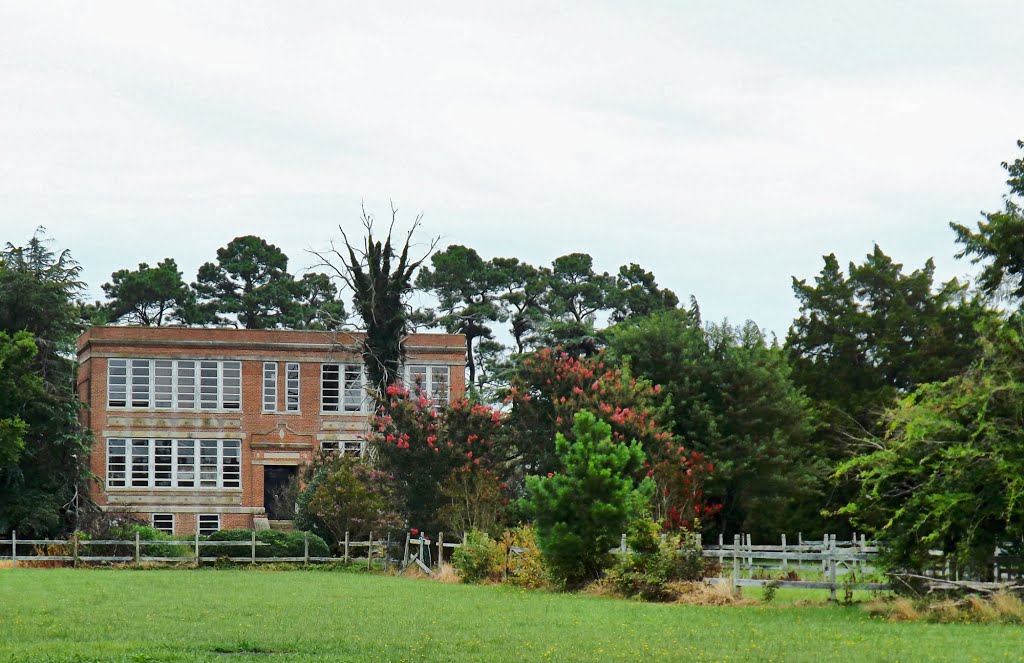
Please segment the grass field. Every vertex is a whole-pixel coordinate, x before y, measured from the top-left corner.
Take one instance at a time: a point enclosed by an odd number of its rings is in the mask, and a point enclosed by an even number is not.
[[[422,580],[318,571],[17,569],[0,571],[0,661],[593,661],[675,660],[688,661],[981,661],[1024,660],[1024,628],[984,625],[895,624],[871,619],[858,607],[812,606],[703,607],[642,604],[618,600],[490,587],[448,585]]]

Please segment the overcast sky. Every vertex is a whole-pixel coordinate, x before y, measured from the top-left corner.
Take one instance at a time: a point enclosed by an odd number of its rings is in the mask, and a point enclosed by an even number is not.
[[[191,282],[198,267],[235,236],[256,233],[286,250],[295,273],[313,263],[305,248],[322,248],[344,228],[358,234],[359,203],[386,217],[390,198],[400,208],[400,225],[423,213],[425,233],[477,249],[485,258],[502,254],[541,265],[574,250],[591,253],[601,271],[638,261],[684,299],[695,294],[707,319],[752,320],[782,335],[797,310],[789,277],[813,278],[825,253],[859,261],[877,243],[897,260],[915,267],[934,255],[942,278],[968,273],[971,266],[956,262],[949,220],[974,223],[982,210],[997,210],[1006,187],[999,162],[1016,157],[1015,140],[1024,137],[1020,42],[1024,2],[1001,2],[595,2],[578,4],[518,1],[506,3],[99,3],[1,2],[0,15],[0,240],[21,243],[41,224],[83,264],[93,298],[113,270],[174,256]]]

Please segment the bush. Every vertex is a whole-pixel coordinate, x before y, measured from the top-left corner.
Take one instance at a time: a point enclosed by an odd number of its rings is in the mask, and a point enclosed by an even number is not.
[[[135,523],[127,523],[111,527],[110,534],[111,539],[133,541],[137,532],[141,541],[173,541],[174,537],[149,526]],[[181,558],[184,562],[192,559],[193,551],[188,546],[155,544],[140,546],[140,555],[144,557],[164,557]],[[135,554],[133,545],[116,546],[116,550],[109,553],[113,556],[126,556]],[[100,554],[92,547],[80,550],[80,554],[87,555]],[[109,554],[105,550],[104,554]]]
[[[502,540],[503,548],[507,552],[508,568],[507,579],[510,584],[533,589],[544,587],[549,584],[548,574],[543,562],[543,557],[536,541],[535,529],[530,525],[525,525],[505,532]],[[518,552],[510,550],[516,548]]]
[[[703,558],[699,537],[691,533],[665,535],[664,540],[660,538],[661,525],[650,519],[641,519],[631,523],[627,535],[628,553],[621,556],[618,565],[609,571],[606,579],[620,594],[649,601],[667,601],[676,599],[676,592],[672,586],[677,583],[697,581],[703,578],[706,565]]]
[[[485,533],[473,529],[467,534],[462,546],[456,549],[452,557],[452,564],[459,573],[460,577],[466,582],[479,582],[487,580],[499,580],[502,575],[504,563],[504,555],[500,545]]]
[[[285,532],[274,530],[256,531],[257,542],[268,544],[256,547],[256,558],[289,557],[304,557],[304,531]],[[238,529],[234,530],[221,530],[210,535],[208,541],[234,541],[245,542],[245,545],[233,546],[218,546],[214,554],[219,557],[247,557],[251,555],[251,546],[252,530]],[[318,535],[309,532],[309,557],[326,557],[331,554],[327,543]]]

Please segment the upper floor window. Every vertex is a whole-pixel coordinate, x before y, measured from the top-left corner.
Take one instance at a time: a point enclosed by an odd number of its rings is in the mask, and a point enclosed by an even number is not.
[[[263,365],[263,406],[262,408],[264,412],[277,412],[277,404],[278,366],[276,362],[265,362]]]
[[[107,381],[108,407],[113,408],[177,409],[181,410],[200,409],[241,410],[241,361],[146,359],[108,359]]]
[[[444,407],[449,400],[450,392],[449,367],[433,365],[407,365],[405,372],[406,385],[413,394],[421,394],[431,400],[436,407]]]
[[[286,412],[298,412],[300,409],[300,365],[297,363],[287,363],[285,373],[286,382],[285,385],[285,406]]]
[[[365,376],[362,364],[323,364],[321,368],[321,411],[326,412],[365,412],[368,408],[368,401]]]

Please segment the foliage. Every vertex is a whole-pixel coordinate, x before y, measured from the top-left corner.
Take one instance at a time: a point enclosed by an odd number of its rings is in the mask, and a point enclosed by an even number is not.
[[[255,555],[259,558],[286,557],[303,557],[305,553],[306,537],[308,536],[309,557],[328,557],[331,551],[325,540],[315,533],[298,531],[285,532],[277,530],[262,530],[256,532],[256,541],[267,545],[257,546]],[[220,530],[206,537],[211,541],[243,541],[246,545],[218,547],[217,555],[244,557],[251,556],[251,539],[253,531],[245,529]]]
[[[83,286],[79,278],[81,268],[66,250],[56,254],[49,248],[49,241],[40,228],[25,246],[8,245],[0,254],[0,330],[20,346],[25,340],[18,332],[30,333],[37,349],[30,370],[35,377],[13,374],[4,378],[20,381],[30,390],[0,405],[0,412],[13,411],[27,425],[20,437],[25,445],[16,462],[0,463],[0,532],[16,529],[25,536],[46,536],[75,528],[76,521],[85,507],[84,490],[88,474],[84,461],[88,453],[88,435],[79,421],[80,404],[75,395],[76,376],[75,345],[81,322],[75,300]],[[42,393],[36,393],[33,384],[41,385]]]
[[[125,320],[132,323],[148,326],[159,326],[172,319],[181,319],[185,307],[189,305],[192,294],[185,283],[174,259],[167,258],[153,267],[141,262],[137,271],[125,269],[114,272],[111,276],[111,282],[103,285],[102,289],[110,301],[105,307],[110,320]]]
[[[400,379],[400,371],[405,358],[403,340],[409,332],[409,317],[406,302],[413,289],[413,275],[433,250],[437,240],[432,241],[425,254],[417,259],[410,256],[410,245],[421,221],[420,216],[414,221],[401,247],[397,248],[392,241],[392,229],[398,212],[392,207],[392,221],[383,242],[375,238],[373,232],[374,218],[363,209],[362,222],[366,234],[361,248],[353,247],[342,228],[343,250],[331,246],[329,251],[313,252],[320,260],[322,266],[327,268],[351,290],[355,312],[362,320],[366,333],[361,352],[375,399],[380,403],[387,403],[385,389]]]
[[[646,509],[654,491],[652,479],[636,480],[646,459],[640,444],[635,440],[626,443],[613,440],[612,427],[589,412],[583,411],[575,414],[573,442],[560,433],[556,435],[556,450],[563,469],[558,473],[528,477],[524,505],[526,512],[534,519],[538,540],[546,561],[554,576],[570,586],[598,577],[609,562],[609,551],[617,542],[620,534],[631,519]]]
[[[538,341],[538,331],[548,316],[542,303],[552,274],[547,268],[538,268],[522,262],[515,258],[496,258],[490,261],[489,268],[497,281],[500,299],[510,323],[510,330],[515,346],[514,351],[521,354]]]
[[[506,521],[507,485],[496,471],[472,463],[453,469],[440,485],[440,494],[446,501],[439,509],[437,518],[444,531],[453,532],[467,532],[471,530],[477,530],[490,535],[497,535]]]
[[[982,356],[969,370],[949,380],[922,385],[886,413],[886,437],[866,439],[864,452],[840,465],[838,474],[856,480],[860,490],[841,511],[885,542],[886,560],[890,568],[920,570],[931,564],[929,549],[944,550],[963,577],[988,577],[991,573],[991,561],[996,547],[1019,547],[1024,541],[1024,380],[1024,326],[1019,318],[1003,324],[990,324],[980,344]]]
[[[615,286],[609,290],[607,302],[611,310],[610,319],[612,323],[618,323],[629,319],[646,317],[656,313],[676,309],[680,300],[671,290],[659,288],[652,273],[634,262],[620,267],[615,279]]]
[[[440,409],[422,394],[411,393],[403,387],[394,384],[386,390],[389,401],[376,415],[367,438],[380,469],[394,476],[402,513],[409,525],[427,531],[438,531],[447,520],[450,525],[459,521],[487,528],[494,527],[490,520],[497,517],[494,501],[493,473],[497,471],[494,460],[494,438],[501,429],[503,419],[499,411],[463,397],[454,398]],[[479,496],[486,497],[486,502],[476,505],[461,506]]]
[[[798,504],[814,504],[828,471],[810,443],[809,404],[790,380],[786,358],[779,348],[768,345],[762,332],[752,322],[740,328],[723,325],[701,326],[698,310],[694,309],[670,311],[621,323],[608,331],[608,361],[628,365],[636,374],[656,384],[658,393],[673,405],[660,424],[674,436],[646,448],[652,459],[658,491],[656,516],[673,529],[692,528],[697,519],[710,526],[714,514],[719,532],[747,531],[764,537],[811,523],[799,521]]]
[[[344,304],[338,297],[337,287],[325,273],[307,273],[299,280],[293,283],[293,300],[284,319],[284,325],[290,329],[317,330],[336,330],[341,328],[347,316]]]
[[[473,582],[479,582],[489,580],[496,581],[500,579],[502,575],[504,560],[503,554],[499,544],[484,532],[477,530],[470,530],[466,534],[463,544],[455,550],[452,556],[452,564],[464,581]]]
[[[662,524],[649,518],[642,518],[630,522],[627,534],[627,552],[619,555],[619,563],[608,572],[608,580],[623,596],[640,598],[649,601],[665,601],[676,598],[670,583],[700,581],[704,576],[705,566],[699,535],[687,532],[661,536]]]
[[[556,258],[553,262],[547,291],[542,299],[550,317],[544,329],[543,337],[547,345],[563,347],[570,354],[574,356],[595,354],[602,344],[595,327],[595,315],[607,308],[608,293],[614,287],[614,279],[606,273],[594,272],[592,256],[582,253],[573,253]]]
[[[477,363],[474,357],[474,343],[480,340],[492,339],[493,333],[488,324],[503,319],[504,314],[499,304],[500,273],[495,270],[479,256],[475,250],[459,245],[453,245],[431,256],[432,269],[427,267],[421,269],[416,280],[417,288],[432,293],[439,301],[439,311],[428,311],[429,326],[442,326],[448,333],[465,335],[466,359],[469,385],[476,384]]]
[[[0,332],[0,468],[11,466],[19,460],[24,450],[29,429],[28,424],[22,417],[33,401],[43,396],[43,380],[34,370],[34,361],[38,351],[32,335],[26,331],[20,331],[10,335],[6,332]]]
[[[535,589],[544,587],[549,584],[548,572],[544,565],[543,556],[536,540],[536,531],[532,525],[526,524],[506,531],[501,538],[502,547],[506,551],[508,563],[507,574],[507,582],[517,586]]]
[[[235,238],[226,246],[217,250],[217,262],[207,262],[199,268],[196,281],[192,286],[198,298],[197,305],[190,308],[186,316],[188,323],[202,323],[228,324],[236,320],[244,329],[263,329],[281,327],[285,322],[291,307],[294,282],[287,270],[288,258],[279,248],[258,237],[250,235]]]
[[[978,222],[976,231],[957,223],[950,224],[956,235],[956,240],[962,247],[956,258],[971,256],[971,263],[985,263],[980,276],[980,288],[989,295],[1017,301],[1019,305],[1024,306],[1024,214],[1020,201],[1024,194],[1024,156],[1012,162],[1003,162],[1002,166],[1009,176],[1006,182],[1009,188],[1002,211],[984,214],[985,220]],[[1024,151],[1024,141],[1018,140],[1017,146]]]
[[[137,533],[140,541],[171,541],[175,540],[173,536],[149,526],[135,522],[127,522],[114,526],[109,531],[109,538],[116,540],[134,541]],[[140,546],[140,555],[146,557],[158,557],[179,558],[186,561],[194,554],[192,549],[188,546],[168,544],[152,544],[150,545]],[[96,546],[89,549],[88,554],[95,555],[103,554],[114,556],[133,555],[134,547],[129,546],[130,550],[124,547],[99,551]]]
[[[394,478],[389,474],[373,468],[362,459],[349,456],[335,456],[329,458],[312,472],[312,476],[297,500],[298,510],[296,525],[301,529],[309,529],[327,538],[335,545],[344,540],[347,531],[351,536],[364,537],[373,532],[380,533],[403,526],[397,510],[398,502],[394,487]]]

